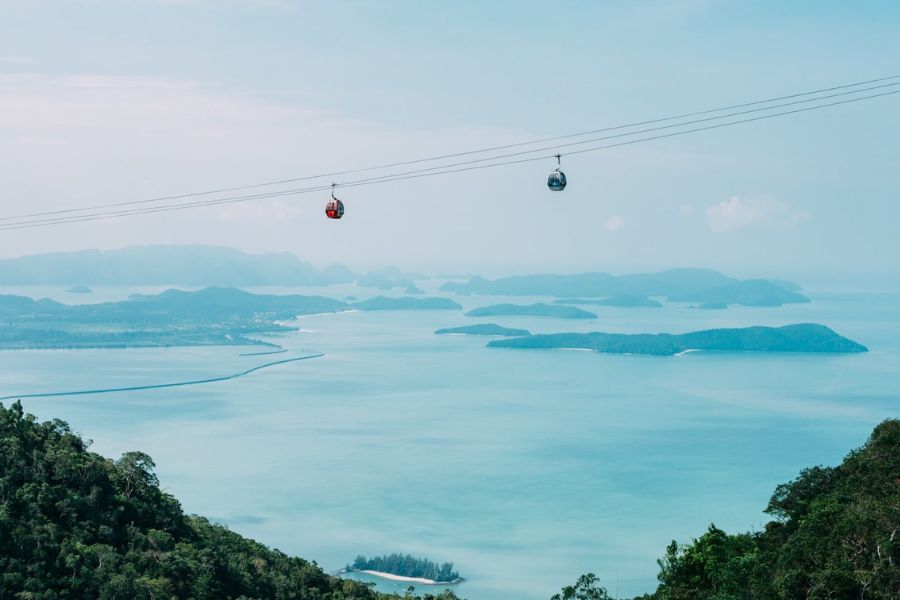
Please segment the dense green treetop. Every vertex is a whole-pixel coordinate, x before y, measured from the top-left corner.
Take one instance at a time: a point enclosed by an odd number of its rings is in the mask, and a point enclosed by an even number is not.
[[[762,531],[730,535],[712,524],[700,537],[685,545],[672,541],[660,562],[659,585],[656,591],[634,600],[898,600],[900,596],[900,420],[890,419],[878,425],[865,445],[849,454],[838,467],[814,467],[803,470],[794,481],[777,486],[765,511],[773,518]],[[569,599],[595,598],[606,600],[605,590],[600,594],[595,578],[589,575],[554,598]]]

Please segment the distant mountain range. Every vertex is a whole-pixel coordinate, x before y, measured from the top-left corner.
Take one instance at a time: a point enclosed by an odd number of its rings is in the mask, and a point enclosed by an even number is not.
[[[568,298],[665,296],[672,301],[720,302],[727,304],[740,304],[754,306],[775,306],[787,303],[809,302],[809,299],[797,292],[798,287],[795,283],[781,280],[739,280],[708,269],[683,268],[651,273],[616,276],[605,273],[587,273],[571,275],[533,275],[509,277],[493,280],[475,277],[466,282],[448,282],[441,286],[440,290],[465,294],[500,295],[548,295]]]
[[[422,293],[416,283],[429,277],[419,273],[408,273],[390,266],[361,275],[338,263],[320,270],[290,252],[251,254],[227,247],[196,245],[148,245],[109,250],[88,250],[39,254],[0,260],[0,285],[64,285],[85,292],[88,285],[177,285],[203,287],[316,286],[354,282],[361,287],[382,289],[403,288],[408,295]],[[651,273],[616,276],[600,272],[571,275],[527,275],[490,280],[475,276],[465,282],[449,281],[440,290],[462,294],[555,296],[559,298],[590,299],[609,298],[599,303],[617,306],[656,305],[648,296],[664,297],[677,302],[771,306],[809,301],[794,282],[762,279],[739,280],[710,269],[683,268]]]
[[[596,319],[596,314],[573,306],[561,305],[552,305],[539,303],[528,305],[500,304],[477,308],[464,313],[466,316],[475,317],[502,316],[540,316],[570,319]]]
[[[9,259],[0,259],[0,285],[164,285],[171,284],[197,286],[323,285],[353,282],[360,276],[343,265],[335,264],[321,271],[289,252],[258,254],[249,254],[233,248],[197,245],[152,245],[148,246],[133,246],[109,251],[91,250],[38,254]]]
[[[565,298],[555,300],[555,304],[586,305],[594,305],[615,307],[634,308],[639,307],[644,308],[648,307],[655,308],[662,307],[661,303],[657,301],[641,295],[626,294],[607,298],[597,299]]]

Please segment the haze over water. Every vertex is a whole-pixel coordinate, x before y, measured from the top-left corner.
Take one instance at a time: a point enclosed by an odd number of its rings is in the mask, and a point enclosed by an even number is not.
[[[270,339],[288,349],[324,351],[324,358],[278,366],[227,382],[160,390],[24,400],[25,408],[43,418],[62,418],[94,442],[93,450],[110,457],[135,448],[153,456],[161,482],[190,511],[224,523],[239,532],[335,571],[359,554],[410,553],[453,563],[467,580],[456,591],[470,600],[543,600],[583,572],[594,571],[611,592],[624,597],[654,589],[658,558],[672,539],[684,542],[702,533],[711,521],[731,532],[761,527],[767,518],[761,512],[776,484],[793,479],[802,467],[835,463],[863,441],[876,423],[899,412],[896,366],[900,360],[900,294],[816,294],[811,304],[704,311],[668,303],[661,309],[586,308],[600,314],[598,320],[574,321],[527,317],[468,318],[459,311],[352,312],[304,317],[295,322],[302,331]],[[522,351],[485,348],[486,338],[433,335],[435,328],[492,321],[533,331],[681,332],[704,328],[818,322],[869,347],[869,353],[842,355],[691,353],[675,357],[621,356],[572,351]],[[204,347],[196,348],[3,352],[2,395],[158,383],[224,375],[267,362],[264,356],[238,356],[262,348]],[[453,297],[467,309],[506,300],[523,303],[549,298],[472,297]],[[316,290],[279,288],[253,291],[364,295],[359,288],[335,286]],[[135,289],[98,288],[90,301],[125,297]],[[60,288],[16,291],[72,301]],[[405,586],[380,582],[385,589]]]

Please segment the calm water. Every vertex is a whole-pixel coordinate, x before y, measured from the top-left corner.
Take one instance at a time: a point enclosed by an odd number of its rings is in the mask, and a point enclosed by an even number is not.
[[[813,294],[813,304],[769,309],[734,308],[705,312],[671,304],[662,309],[597,308],[598,321],[515,318],[470,319],[455,311],[348,313],[299,318],[300,333],[272,339],[286,348],[325,351],[326,357],[283,365],[228,382],[139,392],[25,400],[26,409],[43,418],[61,417],[94,442],[94,450],[111,457],[135,448],[153,455],[162,484],[181,500],[186,510],[210,516],[241,533],[336,570],[359,554],[403,552],[454,562],[467,581],[456,590],[471,600],[543,600],[587,570],[597,573],[611,592],[629,596],[655,587],[656,561],[670,540],[689,541],[712,522],[731,531],[762,527],[762,511],[775,484],[792,479],[803,466],[838,463],[846,452],[864,442],[875,423],[900,414],[900,295]],[[483,338],[433,335],[433,329],[482,321],[534,331],[680,332],[709,327],[818,321],[870,347],[868,354],[835,356],[694,353],[678,357],[615,356],[573,351],[526,351],[487,349]],[[266,362],[266,357],[239,356],[247,348],[181,348],[152,350],[27,351],[2,353],[0,395],[148,384],[224,375]],[[124,298],[135,289],[97,289],[93,295],[73,296],[55,288],[18,288],[15,292],[81,302]],[[266,289],[261,291],[370,296],[353,286],[313,290]],[[502,298],[461,297],[467,309],[506,300]]]

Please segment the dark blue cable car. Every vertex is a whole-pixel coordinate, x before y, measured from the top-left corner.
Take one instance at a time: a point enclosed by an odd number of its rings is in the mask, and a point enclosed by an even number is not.
[[[548,187],[551,191],[563,191],[568,183],[565,175],[561,170],[561,154],[554,155],[556,156],[558,162],[558,166],[555,170],[550,172],[547,183]]]

